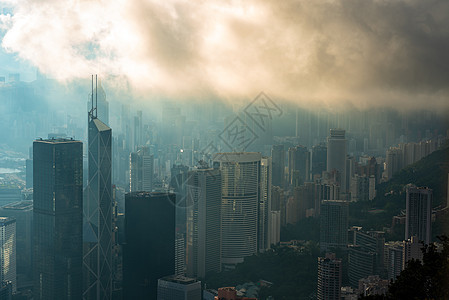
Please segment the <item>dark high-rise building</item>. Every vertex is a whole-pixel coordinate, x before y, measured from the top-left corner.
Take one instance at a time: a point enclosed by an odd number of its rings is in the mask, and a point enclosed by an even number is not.
[[[199,169],[194,171],[190,171],[187,183],[187,187],[191,190],[187,194],[187,203],[190,203],[187,207],[187,272],[188,276],[195,277],[204,278],[208,272],[221,272],[221,235],[220,231],[221,211],[221,177],[218,169]]]
[[[32,188],[33,186],[33,160],[31,159],[27,159],[26,162],[26,188]]]
[[[335,200],[325,200],[321,202],[320,215],[320,251],[327,251],[334,248],[341,249],[346,249],[348,240],[348,202]]]
[[[426,187],[420,188],[409,184],[406,189],[406,217],[405,240],[409,239],[413,236],[417,236],[419,240],[428,245],[431,241],[431,225],[432,203],[432,190]]]
[[[155,300],[157,296],[157,287],[158,279],[175,273],[175,204],[176,196],[172,193],[160,193],[137,192],[125,194],[125,230],[126,242],[124,246],[123,267],[123,291],[124,299],[144,299]]]
[[[298,186],[310,180],[309,176],[310,172],[309,167],[310,169],[310,154],[306,146],[297,146],[292,148],[289,148],[288,152],[289,180],[289,184],[293,186]]]
[[[358,288],[358,284],[359,280],[368,277],[368,276],[376,274],[376,263],[377,257],[376,252],[370,250],[363,246],[357,245],[349,245],[348,249],[348,274],[350,286],[354,288]]]
[[[201,282],[193,278],[189,278],[181,276],[168,276],[158,280],[158,291],[157,300],[198,300],[202,299],[202,295]]]
[[[346,191],[346,163],[347,145],[347,141],[345,137],[345,130],[341,129],[330,129],[330,134],[327,140],[327,171],[330,172],[334,170],[338,171],[340,180],[340,187],[342,192],[345,193]]]
[[[318,257],[318,275],[317,298],[319,300],[340,300],[340,292],[342,281],[342,262],[340,259],[336,259],[335,254],[327,253],[325,257]]]
[[[0,208],[0,215],[15,218],[16,220],[16,254],[17,274],[20,274],[19,279],[25,278],[25,280],[31,280],[32,274],[31,275],[32,267],[32,233],[33,211],[33,200],[25,200],[6,205]]]
[[[312,149],[312,175],[319,175],[321,176],[323,171],[326,171],[327,161],[327,148],[325,144],[317,144],[319,145],[315,145]]]
[[[34,180],[33,227],[34,231],[33,242],[34,255],[33,262],[34,299],[82,299],[82,221],[83,203],[82,199],[83,171],[82,165],[83,157],[82,142],[68,139],[55,139],[53,140],[38,140],[34,142],[34,158],[33,162]]]
[[[284,185],[285,162],[285,154],[284,145],[273,145],[272,150],[272,183],[274,186],[283,187]]]
[[[87,196],[84,200],[84,223],[83,231],[84,253],[83,261],[84,273],[84,286],[83,299],[111,299],[112,295],[112,246],[112,221],[113,207],[111,173],[111,160],[112,130],[107,125],[97,118],[96,107],[89,113],[88,134],[88,173]]]

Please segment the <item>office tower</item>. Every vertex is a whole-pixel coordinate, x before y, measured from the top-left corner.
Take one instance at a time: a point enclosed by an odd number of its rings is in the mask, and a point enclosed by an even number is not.
[[[32,188],[33,186],[33,160],[31,159],[27,159],[26,162],[26,188]]]
[[[175,275],[184,276],[186,271],[186,251],[184,234],[180,233],[176,233],[175,244]]]
[[[186,203],[187,199],[188,190],[194,187],[187,185],[189,167],[181,164],[174,164],[170,170],[171,177],[170,180],[170,190],[176,194],[176,227],[179,233],[186,233],[186,225],[187,207],[190,205]]]
[[[354,288],[358,288],[358,283],[360,279],[365,278],[376,273],[376,265],[377,257],[376,252],[368,250],[362,246],[358,245],[348,245],[348,274],[350,286]]]
[[[158,281],[157,300],[202,300],[202,295],[201,282],[191,278],[180,276],[168,276],[157,280]]]
[[[409,239],[413,236],[417,236],[418,240],[422,241],[428,245],[431,241],[431,225],[432,203],[432,190],[426,187],[417,187],[413,185],[407,185],[406,190],[406,213],[405,236],[405,240]]]
[[[402,242],[395,241],[397,242],[385,242],[384,263],[385,267],[386,265],[387,278],[394,281],[400,274],[403,269],[403,246]]]
[[[369,199],[370,191],[370,177],[369,179],[366,175],[360,176],[356,174],[351,179],[350,191],[351,195],[351,201],[355,202],[360,201],[367,201],[371,199]]]
[[[327,163],[327,148],[325,144],[319,144],[312,147],[312,175],[317,175],[322,176],[322,171],[326,171]]]
[[[279,211],[280,213],[280,226],[285,226],[286,224],[286,218],[285,199],[284,190],[281,188],[273,185],[272,190],[272,203],[271,210],[274,211]]]
[[[289,184],[293,186],[297,186],[302,184],[305,182],[310,180],[310,154],[307,147],[299,145],[295,147],[289,148],[288,153],[289,180]],[[297,175],[295,176],[296,171]]]
[[[9,217],[0,217],[0,282],[11,282],[12,286],[12,293],[16,293],[17,289],[16,266],[16,219]]]
[[[82,264],[83,246],[82,242],[83,200],[82,188],[83,182],[83,147],[82,142],[69,139],[56,139],[52,140],[36,140],[33,144],[34,157],[33,162],[34,179],[33,222],[33,267],[34,299],[82,299]]]
[[[153,155],[150,155],[150,151],[148,147],[144,146],[142,147],[138,147],[137,151],[130,154],[130,192],[144,191],[151,192],[153,184],[154,162]]]
[[[123,249],[123,291],[124,299],[144,299],[155,300],[157,297],[157,284],[158,278],[175,274],[175,204],[176,196],[172,193],[163,193],[135,192],[126,194],[125,199],[125,230],[126,242]]]
[[[272,155],[272,177],[273,175],[272,184],[275,186],[282,187],[284,186],[285,158],[285,154],[284,145],[273,145],[271,153]]]
[[[345,130],[341,129],[330,129],[330,135],[327,140],[327,172],[330,172],[334,170],[338,171],[340,179],[340,184],[341,192],[346,193],[346,153],[347,155],[346,145]]]
[[[394,174],[401,170],[404,167],[403,162],[403,153],[402,149],[395,147],[389,147],[391,148],[386,151],[386,163],[385,161],[386,171],[385,169],[386,179],[388,180],[392,178]]]
[[[25,200],[6,205],[0,208],[0,216],[10,217],[16,219],[16,266],[17,274],[23,275],[19,278],[26,278],[26,280],[31,280],[32,276],[32,234],[33,212],[33,200]]]
[[[136,149],[137,146],[145,144],[145,141],[143,141],[143,128],[142,111],[139,110],[134,118],[134,125],[132,133],[133,135],[133,145],[132,149]]]
[[[376,259],[375,266],[374,270],[376,275],[384,275],[384,254],[385,236],[385,232],[381,231],[363,231],[361,227],[354,226],[349,229],[349,239],[351,240],[352,244],[360,246],[366,252],[372,252],[376,254]]]
[[[315,216],[315,205],[314,200],[315,184],[308,182],[298,187],[294,187],[294,196],[297,207],[298,220],[300,220],[311,216]]]
[[[336,259],[335,254],[327,253],[325,257],[318,257],[318,276],[317,299],[320,300],[340,300],[340,292],[342,281],[342,263],[341,259]]]
[[[331,183],[327,184],[322,181],[324,180],[318,180],[315,184],[314,198],[315,208],[315,215],[318,216],[320,215],[321,201],[324,200],[339,200],[340,198],[340,189],[339,185]]]
[[[402,256],[403,260],[402,265],[403,269],[405,269],[407,262],[413,259],[418,260],[423,260],[423,256],[422,249],[424,246],[423,242],[419,240],[416,236],[412,236],[411,238],[404,241],[403,242],[403,248],[402,246],[403,251]]]
[[[287,200],[285,209],[286,213],[286,223],[289,224],[296,224],[299,220],[299,206],[297,201],[298,199],[293,196],[289,196]]]
[[[322,200],[320,209],[321,213],[320,218],[320,251],[326,251],[333,248],[346,249],[348,238],[347,228],[348,230],[348,202],[335,200]]]
[[[203,278],[209,272],[221,272],[221,234],[220,230],[221,214],[221,176],[218,169],[198,169],[189,172],[187,184],[191,188],[187,196],[187,202],[190,204],[187,209],[187,256],[187,275],[192,277]]]
[[[279,211],[271,211],[270,231],[269,234],[270,240],[269,242],[270,246],[274,244],[275,245],[279,243],[280,242],[280,238],[281,218],[281,212]]]
[[[259,191],[261,154],[252,152],[238,152],[234,153],[218,153],[216,161],[219,165],[221,173],[222,200],[221,211],[222,264],[226,267],[232,267],[239,263],[243,262],[244,257],[256,254],[258,249],[257,237],[258,219]]]
[[[113,205],[111,175],[111,162],[112,130],[103,122],[97,117],[97,108],[94,106],[89,114],[88,131],[88,172],[87,195],[84,200],[84,223],[83,231],[84,253],[83,261],[84,273],[84,282],[83,299],[110,299],[112,296],[112,280],[113,276],[112,257],[112,235],[113,231],[112,224]]]
[[[270,157],[264,157],[261,159],[260,170],[260,189],[259,200],[258,223],[258,247],[260,252],[270,248],[270,237],[269,237],[271,217],[271,200],[272,192],[271,194],[272,182],[272,162]]]

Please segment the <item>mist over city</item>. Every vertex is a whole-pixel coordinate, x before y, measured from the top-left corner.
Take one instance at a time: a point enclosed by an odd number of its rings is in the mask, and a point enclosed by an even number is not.
[[[352,0],[224,1],[22,1],[0,0],[0,267],[0,299],[226,299],[449,299],[449,2],[441,0],[363,1]]]

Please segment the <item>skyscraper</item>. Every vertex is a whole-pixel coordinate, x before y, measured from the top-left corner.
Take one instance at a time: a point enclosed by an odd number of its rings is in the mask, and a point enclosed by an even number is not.
[[[16,221],[14,218],[6,217],[0,217],[0,283],[7,282],[11,282],[12,286],[12,292],[15,293],[17,289],[16,266]]]
[[[239,263],[243,262],[244,257],[256,254],[258,249],[258,221],[260,170],[261,154],[253,152],[235,152],[231,153],[221,153],[217,154],[216,162],[218,162],[221,173],[222,201],[221,210],[222,264],[226,267],[232,267]]]
[[[284,145],[273,145],[271,153],[272,155],[272,177],[273,175],[272,183],[274,186],[283,187],[284,185],[285,160],[285,154]]]
[[[330,129],[330,135],[327,141],[327,171],[330,172],[334,170],[339,171],[340,184],[341,192],[346,193],[346,159],[347,149],[345,134],[345,130],[341,129]]]
[[[33,200],[24,200],[9,204],[0,208],[0,216],[7,216],[16,219],[16,263],[17,263],[16,267],[17,273],[21,279],[30,280],[32,279],[32,233],[33,211]]]
[[[310,154],[307,147],[299,145],[295,147],[289,148],[288,153],[289,178],[289,184],[295,186],[300,185],[310,180]],[[295,176],[295,172],[297,172],[297,179]]]
[[[187,208],[187,276],[203,278],[209,272],[221,272],[221,234],[220,230],[221,212],[221,176],[218,169],[199,169],[190,172],[186,183],[189,190],[187,194],[187,202],[189,205]]]
[[[320,229],[320,251],[326,251],[333,248],[346,249],[348,240],[348,202],[335,200],[324,200],[321,202]]]
[[[176,195],[172,193],[160,193],[136,192],[126,194],[125,199],[125,229],[126,243],[123,250],[123,291],[124,299],[144,299],[155,300],[157,296],[157,284],[158,278],[175,274],[175,205]]]
[[[137,151],[130,154],[130,192],[144,191],[151,192],[153,184],[154,162],[153,154],[151,155],[148,147],[142,146],[144,147],[138,147]]]
[[[83,299],[111,299],[112,295],[112,246],[112,207],[113,209],[111,174],[111,159],[112,129],[108,126],[97,117],[97,109],[95,105],[89,113],[88,134],[88,173],[87,196],[84,200],[84,221],[83,230],[84,252],[83,262],[84,272],[84,286]]]
[[[327,163],[327,148],[325,144],[321,144],[313,146],[312,151],[312,175],[319,175],[321,176],[323,171],[326,171]]]
[[[260,193],[259,197],[258,226],[258,247],[260,252],[270,248],[270,227],[271,217],[271,198],[272,176],[272,161],[270,157],[264,157],[261,159],[260,172]]]
[[[50,139],[48,140],[38,140],[33,143],[34,158],[33,163],[34,180],[33,225],[34,232],[33,239],[33,247],[34,251],[33,262],[34,299],[82,299],[82,258],[83,252],[82,239],[83,203],[82,199],[83,171],[82,164],[83,151],[81,142],[68,139]]]
[[[202,295],[201,282],[194,279],[181,276],[168,276],[158,280],[157,300],[198,300],[202,299]]]
[[[342,281],[342,261],[335,258],[335,254],[327,253],[325,257],[318,257],[318,277],[317,300],[340,300],[340,292]]]
[[[431,241],[431,225],[432,203],[432,190],[426,187],[422,187],[420,188],[413,185],[408,185],[406,188],[406,215],[405,240],[409,239],[413,236],[417,236],[419,240],[428,245]]]

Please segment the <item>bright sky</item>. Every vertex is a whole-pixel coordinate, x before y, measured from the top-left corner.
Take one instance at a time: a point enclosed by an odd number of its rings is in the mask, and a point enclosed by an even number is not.
[[[26,65],[37,67],[42,72],[61,81],[70,81],[76,78],[86,78],[94,72],[105,78],[119,78],[128,82],[136,93],[150,93],[182,100],[190,97],[209,99],[213,96],[228,99],[253,97],[263,90],[275,98],[295,102],[301,105],[320,105],[335,107],[345,103],[363,108],[382,105],[401,107],[448,109],[449,105],[449,0],[407,0],[389,1],[329,0],[241,1],[133,0],[99,1],[77,0],[66,1],[50,0],[0,1],[0,7],[11,7],[13,14],[3,13],[0,17],[0,28],[3,32],[2,49],[16,56],[0,55],[0,63],[18,56],[26,70]],[[7,63],[7,69],[15,63]]]

